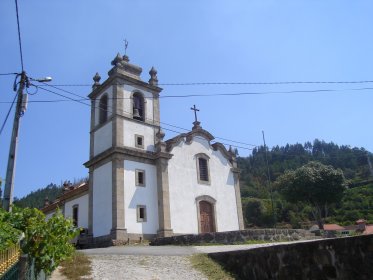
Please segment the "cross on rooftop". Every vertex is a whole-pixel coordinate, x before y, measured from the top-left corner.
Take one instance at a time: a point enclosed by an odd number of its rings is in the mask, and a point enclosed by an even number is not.
[[[195,118],[195,122],[198,122],[197,117],[197,111],[201,111],[199,109],[198,110],[194,104],[193,107],[189,108],[194,111]]]

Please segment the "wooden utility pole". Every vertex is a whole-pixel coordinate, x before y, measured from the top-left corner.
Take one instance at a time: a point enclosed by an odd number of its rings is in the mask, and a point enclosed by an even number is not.
[[[14,118],[13,127],[10,146],[8,161],[4,191],[3,208],[7,211],[11,212],[11,205],[13,201],[14,178],[17,149],[19,128],[20,123],[20,119],[23,113],[22,106],[23,92],[27,81],[27,77],[24,71],[20,75],[21,77],[17,94],[18,95],[17,100],[16,109]]]

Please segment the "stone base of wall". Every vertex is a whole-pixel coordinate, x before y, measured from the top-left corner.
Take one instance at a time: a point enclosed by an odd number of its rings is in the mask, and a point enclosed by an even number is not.
[[[178,235],[170,237],[155,238],[150,244],[155,246],[164,245],[189,245],[205,243],[230,244],[244,242],[247,240],[279,241],[288,241],[312,239],[313,235],[308,231],[300,229],[246,229],[248,230],[233,231],[221,232],[217,232],[200,234]]]
[[[254,280],[265,279],[284,279],[288,280],[329,279],[350,280],[354,279],[365,280],[373,279],[373,235],[359,236],[320,240],[264,247],[254,249],[228,252],[210,253],[208,256],[222,265],[228,271],[235,275],[235,279],[250,279]]]
[[[110,234],[108,235],[96,237],[88,236],[82,236],[78,238],[78,240],[77,247],[82,249],[97,248],[101,248],[113,246],[120,246],[138,243],[142,243],[145,240],[149,240],[153,239],[157,235],[153,234],[126,234],[125,238],[119,239],[114,239],[112,235]]]

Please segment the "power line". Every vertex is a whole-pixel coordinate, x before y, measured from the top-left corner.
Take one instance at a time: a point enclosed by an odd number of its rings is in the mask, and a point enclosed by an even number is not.
[[[20,28],[19,17],[18,4],[18,0],[15,0],[16,10],[17,22],[18,32],[19,46],[21,62],[22,72],[24,72],[24,70],[23,55],[22,48],[21,35]]]
[[[301,84],[358,84],[373,83],[373,80],[362,80],[358,81],[283,81],[275,82],[277,81],[271,82],[191,82],[169,83],[159,83],[158,86],[195,86],[218,85],[278,85]],[[56,84],[52,86],[67,87],[91,87],[93,84]],[[127,83],[118,83],[114,85],[130,85],[134,83],[129,82]]]
[[[15,75],[19,74],[17,73],[0,73],[0,76]]]
[[[41,86],[39,86],[37,87],[43,90],[57,95],[68,99],[72,101],[77,102],[90,107],[90,104],[88,104],[81,101],[83,100],[75,99],[71,98],[62,94],[60,94],[56,92],[49,90]]]
[[[80,100],[71,98],[62,94],[56,92],[51,90],[49,90],[41,86],[37,86],[41,89],[56,95],[69,99],[69,100],[77,102],[90,107],[92,105],[84,103]],[[223,140],[244,145],[257,147],[256,146],[258,145],[250,144],[246,143],[228,139],[226,138],[214,137],[217,139],[223,139]],[[189,132],[190,130],[181,127],[166,123],[162,122],[159,122],[160,124],[169,126],[183,130]],[[229,145],[233,146],[233,147],[245,149],[252,150],[252,148],[247,148],[231,144]],[[113,111],[108,109],[114,109],[110,106],[109,105],[107,110],[106,108],[106,112],[113,114]],[[162,126],[165,130],[171,131],[179,134],[181,133],[180,131],[176,131],[169,129],[165,128]],[[100,110],[105,110],[97,106],[93,107],[96,108]],[[130,112],[124,111],[124,113],[130,114]],[[80,95],[74,94],[75,95],[79,97],[81,97]],[[151,119],[147,119],[145,120],[154,121]],[[230,144],[223,143],[222,144],[228,145]],[[60,89],[58,88],[56,87],[56,89]]]
[[[229,93],[224,93],[202,94],[196,94],[174,95],[163,95],[159,96],[160,99],[175,98],[181,98],[202,97],[206,97],[229,96],[237,96],[254,95],[258,95],[281,94],[304,93],[321,93],[330,92],[353,91],[360,91],[373,90],[373,87],[366,87],[362,88],[339,89],[325,89],[303,90],[280,91],[249,92]],[[66,90],[58,88],[57,86],[47,85],[54,88],[81,98],[86,100],[90,100],[89,99],[76,94]],[[131,99],[131,97],[123,97],[119,98],[108,98],[113,100],[116,99]]]
[[[2,134],[3,130],[8,119],[10,113],[12,109],[14,104],[17,97],[17,94],[15,94],[15,96],[8,111],[2,126],[0,130],[0,135]]]
[[[361,88],[341,89],[327,89],[305,90],[279,91],[261,92],[247,92],[233,93],[199,94],[173,95],[158,96],[160,98],[180,98],[201,97],[206,97],[227,96],[227,97],[232,96],[257,95],[281,94],[304,93],[317,93],[330,92],[353,91],[360,91],[373,90],[373,87],[369,87],[365,88]],[[78,95],[66,90],[53,86],[53,88],[57,89],[75,96],[80,97],[79,101],[89,101],[89,98]],[[60,100],[41,100],[37,101],[29,101],[34,103],[41,102],[49,103],[56,102],[60,102]],[[119,98],[107,98],[113,100],[122,100],[131,99],[131,97],[123,97]],[[12,102],[6,101],[0,101],[0,103],[10,103]],[[79,99],[71,99],[71,101],[76,101]],[[148,97],[151,98],[153,97]]]

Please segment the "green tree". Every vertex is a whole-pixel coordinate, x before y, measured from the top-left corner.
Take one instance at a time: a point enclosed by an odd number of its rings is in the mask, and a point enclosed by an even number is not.
[[[75,228],[72,221],[64,218],[60,211],[57,211],[51,218],[47,220],[44,214],[40,211],[34,208],[22,208],[13,207],[12,212],[6,212],[0,209],[0,243],[12,245],[20,238],[21,234],[25,235],[20,245],[23,253],[28,254],[31,258],[35,260],[35,273],[37,274],[42,270],[49,276],[60,262],[72,256],[74,249],[73,245],[68,242],[78,234],[79,230]]]
[[[342,171],[331,166],[327,166],[319,162],[312,161],[295,170],[287,171],[276,180],[275,185],[287,201],[294,203],[300,201],[308,204],[312,206],[312,213],[314,218],[317,222],[320,229],[323,229],[324,219],[328,214],[328,209],[331,204],[338,202],[341,200],[345,186],[345,180]]]

